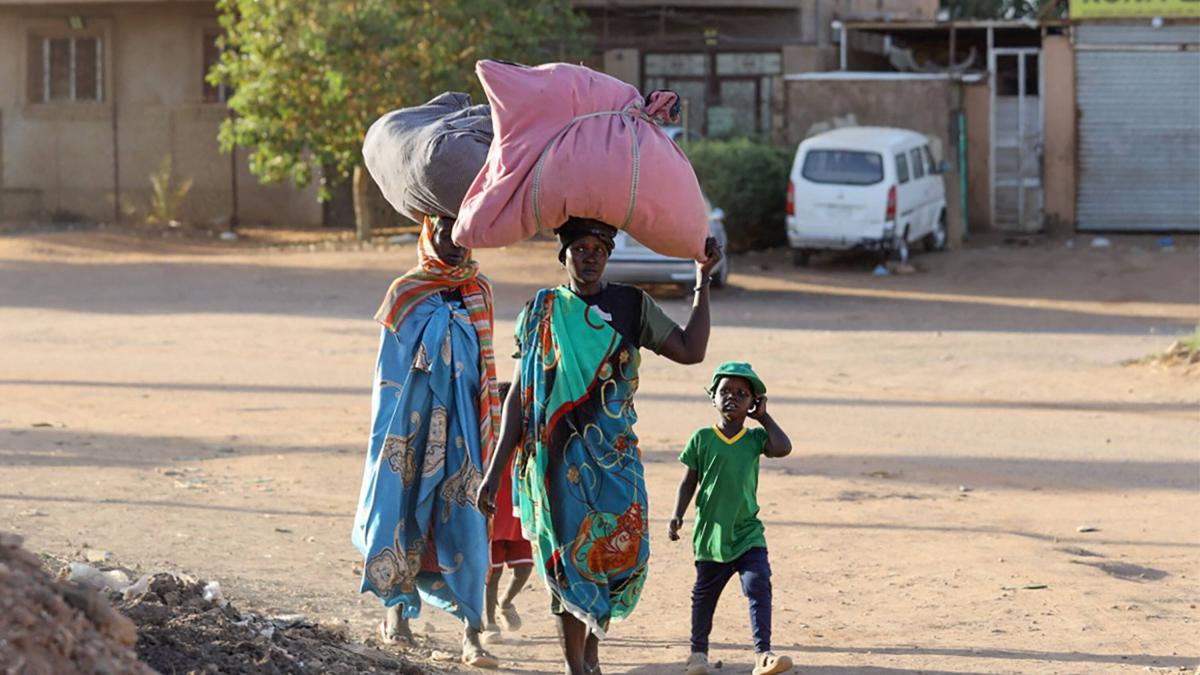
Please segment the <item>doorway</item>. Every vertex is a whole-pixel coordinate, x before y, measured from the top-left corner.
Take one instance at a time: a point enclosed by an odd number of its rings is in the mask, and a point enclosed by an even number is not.
[[[992,227],[999,230],[1027,232],[1040,231],[1043,225],[1043,200],[1042,163],[1043,149],[1043,66],[1039,48],[1021,47],[1017,48],[993,48],[989,54],[989,71],[991,75],[991,95],[990,210]]]

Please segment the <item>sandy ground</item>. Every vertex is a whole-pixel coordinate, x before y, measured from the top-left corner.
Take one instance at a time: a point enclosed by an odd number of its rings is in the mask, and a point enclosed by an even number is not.
[[[715,294],[713,337],[706,365],[683,368],[647,353],[638,404],[654,534],[651,575],[637,612],[601,648],[607,672],[670,673],[686,658],[692,566],[688,544],[668,542],[664,532],[680,468],[674,459],[690,432],[713,418],[701,389],[714,363],[734,357],[753,361],[770,385],[770,406],[798,448],[790,458],[764,462],[760,495],[775,574],[775,645],[807,673],[1132,673],[1188,671],[1200,663],[1196,602],[1200,602],[1200,378],[1175,369],[1121,366],[1121,361],[1158,351],[1200,322],[1200,266],[1194,237],[1165,253],[1150,239],[1117,239],[1113,248],[1093,249],[1083,238],[1017,247],[978,244],[963,252],[917,256],[922,274],[874,278],[860,265],[829,259],[795,271],[781,252],[735,258],[734,287]],[[0,237],[0,528],[20,532],[31,549],[67,555],[86,546],[108,550],[126,565],[184,571],[219,580],[239,605],[345,619],[365,639],[380,614],[376,599],[357,594],[360,561],[349,540],[369,419],[369,389],[378,328],[369,318],[392,277],[412,264],[411,246],[388,250],[276,251],[213,243],[158,242],[102,231]],[[534,290],[561,278],[549,244],[535,242],[478,256],[498,284],[499,354],[511,352],[511,319]],[[554,631],[540,583],[517,600],[527,622],[518,637],[494,648],[509,672],[548,673],[560,670]],[[718,612],[712,654],[730,674],[750,672],[750,643],[745,601],[732,583]],[[429,635],[428,647],[454,651],[459,630],[449,618],[429,609],[414,625]],[[687,315],[683,299],[662,299],[680,321]]]

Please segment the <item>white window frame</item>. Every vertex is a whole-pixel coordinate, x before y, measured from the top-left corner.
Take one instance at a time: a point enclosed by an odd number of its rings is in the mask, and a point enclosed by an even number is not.
[[[41,41],[41,83],[42,97],[40,103],[104,103],[105,66],[104,57],[104,35],[95,34],[87,35],[36,35],[31,37]],[[77,45],[79,40],[94,40],[96,53],[96,82],[95,99],[78,99],[76,72],[77,62]],[[69,98],[51,98],[51,42],[56,40],[67,40],[69,44]]]

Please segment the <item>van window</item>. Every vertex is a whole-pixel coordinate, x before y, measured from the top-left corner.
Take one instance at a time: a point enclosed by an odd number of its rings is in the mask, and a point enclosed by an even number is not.
[[[918,147],[910,151],[910,156],[912,164],[913,178],[918,179],[923,178],[926,172],[921,150]]]
[[[900,153],[895,156],[897,176],[898,183],[903,184],[907,183],[909,179],[909,172],[907,159],[905,153]]]
[[[801,173],[802,177],[811,182],[850,185],[870,185],[881,182],[884,176],[882,156],[876,153],[844,150],[810,150],[806,155]]]
[[[937,165],[934,160],[928,145],[921,146],[929,168],[930,173],[937,173],[936,169]]]

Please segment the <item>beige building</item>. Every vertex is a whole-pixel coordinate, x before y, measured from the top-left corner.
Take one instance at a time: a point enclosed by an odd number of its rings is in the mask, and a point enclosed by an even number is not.
[[[576,0],[575,5],[589,16],[594,45],[603,58],[597,66],[645,91],[663,88],[676,90],[686,103],[685,122],[690,134],[710,136],[752,134],[778,138],[783,105],[782,76],[787,73],[829,69],[837,65],[832,22],[842,20],[934,20],[938,0],[699,0],[668,2],[649,0]]]
[[[1069,27],[1065,21],[851,21],[842,21],[834,67],[822,73],[791,73],[785,77],[786,110],[780,134],[790,145],[829,125],[844,123],[910,128],[931,137],[938,159],[947,159],[952,169],[944,175],[948,225],[952,244],[970,233],[989,230],[1016,233],[1074,229],[1075,102]]]
[[[180,214],[187,221],[313,225],[329,219],[311,190],[300,191],[288,185],[264,186],[248,171],[245,153],[221,154],[216,138],[218,127],[228,114],[224,92],[205,83],[203,75],[216,57],[217,19],[213,0],[145,0],[107,1],[0,0],[0,220],[65,219],[114,220],[118,202],[144,209],[149,197],[149,177],[169,155],[177,178],[194,182]],[[810,70],[829,63],[832,55],[830,22],[835,19],[932,19],[938,0],[577,0],[576,6],[590,16],[597,54],[594,64],[642,88],[674,87],[688,100],[689,125],[695,133],[775,133],[782,121],[782,74],[800,68]]]
[[[689,135],[758,134],[791,146],[817,125],[854,114],[858,123],[909,126],[935,137],[955,170],[946,176],[951,228],[957,231],[1194,231],[1200,228],[1200,124],[1200,27],[1195,16],[1151,17],[1145,5],[1129,0],[1104,5],[1105,17],[1067,22],[938,22],[936,0],[575,0],[576,7],[588,15],[596,53],[590,63],[645,90],[671,87],[684,97]],[[152,174],[170,156],[176,179],[194,181],[179,217],[190,222],[309,225],[350,220],[349,210],[319,204],[314,189],[261,185],[248,170],[245,151],[224,155],[218,148],[217,129],[229,113],[223,91],[206,83],[203,76],[216,58],[218,27],[214,0],[0,0],[0,221],[51,219],[113,221],[122,205],[146,211]],[[927,77],[929,64],[954,71],[942,79]]]
[[[180,214],[185,220],[204,223],[226,221],[236,214],[242,223],[320,224],[323,212],[313,190],[301,191],[287,185],[262,186],[248,170],[244,152],[233,156],[219,152],[216,129],[227,114],[223,91],[205,83],[203,75],[216,56],[214,41],[219,29],[213,1],[157,0],[130,2],[0,0],[0,221],[48,218],[113,221],[115,194],[124,204],[144,209],[149,197],[149,178],[170,155],[178,179],[190,178],[194,183]]]
[[[843,21],[836,73],[788,75],[782,136],[796,143],[815,122],[854,115],[858,123],[902,126],[917,129],[939,140],[955,170],[946,175],[946,195],[958,195],[949,206],[951,229],[1016,233],[1131,232],[1200,232],[1200,73],[1200,21],[1194,16],[1153,14],[1172,10],[1129,1],[1122,7],[1116,1],[1102,5],[1105,17],[1030,21]],[[928,80],[938,72],[944,77],[936,89]]]

